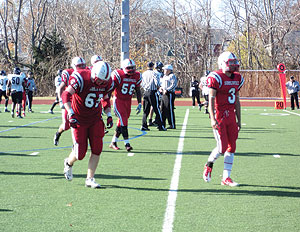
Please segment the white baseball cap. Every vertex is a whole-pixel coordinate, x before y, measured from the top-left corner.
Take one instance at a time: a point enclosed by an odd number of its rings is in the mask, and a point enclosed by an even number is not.
[[[168,64],[164,66],[163,69],[169,70],[173,70],[173,66],[170,64]]]

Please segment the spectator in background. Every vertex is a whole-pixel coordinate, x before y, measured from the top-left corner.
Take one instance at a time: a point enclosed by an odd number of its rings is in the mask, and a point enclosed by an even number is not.
[[[202,94],[205,100],[205,102],[203,103],[205,107],[205,114],[209,114],[208,110],[209,100],[209,89],[207,85],[207,78],[210,72],[211,71],[206,71],[206,75],[200,78],[200,82],[199,87],[202,91]]]
[[[294,76],[291,76],[290,79],[291,80],[286,83],[287,90],[290,95],[291,106],[291,110],[294,110],[295,106],[295,102],[296,104],[297,109],[299,109],[298,92],[300,89],[299,82],[295,80],[294,81]]]
[[[61,77],[63,70],[62,71],[61,69],[57,71],[57,76],[55,78],[55,82],[54,80],[56,91],[55,93],[56,97],[56,98],[49,111],[48,112],[52,114],[54,113],[53,111],[54,107],[58,104],[60,99],[59,98],[60,85],[62,81],[62,75]]]
[[[29,71],[28,75],[26,91],[28,107],[28,112],[29,112],[33,113],[32,108],[33,93],[36,93],[37,90],[36,87],[33,75],[33,72]]]
[[[2,96],[4,96],[5,100],[5,112],[11,112],[7,109],[9,98],[7,94],[6,96],[6,87],[8,79],[6,74],[5,70],[2,70],[0,74],[0,104],[2,100]]]
[[[191,91],[192,103],[193,108],[195,108],[195,98],[197,101],[198,107],[201,112],[201,109],[203,105],[202,103],[201,105],[200,96],[199,85],[199,81],[194,79],[196,77],[192,77],[192,80],[190,88]]]

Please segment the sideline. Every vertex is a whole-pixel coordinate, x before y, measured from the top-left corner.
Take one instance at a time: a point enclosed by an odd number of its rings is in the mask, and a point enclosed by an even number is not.
[[[177,194],[181,165],[183,148],[184,148],[184,139],[189,113],[189,109],[187,109],[182,127],[181,133],[179,139],[175,163],[174,165],[173,174],[170,186],[167,204],[167,208],[166,208],[163,226],[162,232],[172,232],[173,228],[173,223],[175,215],[175,211]]]

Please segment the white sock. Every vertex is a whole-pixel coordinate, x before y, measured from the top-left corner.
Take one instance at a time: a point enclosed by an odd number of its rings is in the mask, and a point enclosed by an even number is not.
[[[129,140],[127,139],[125,139],[124,142],[125,146],[128,142],[129,144]]]
[[[218,152],[218,148],[216,148],[218,147],[214,148],[210,155],[208,159],[208,162],[212,162],[213,163],[220,157],[221,153]]]
[[[224,154],[224,165],[223,176],[223,180],[227,179],[226,178],[230,177],[231,172],[233,164],[234,158],[234,153],[231,153],[226,151]]]
[[[117,140],[118,138],[114,135],[113,134],[112,142],[117,142]]]

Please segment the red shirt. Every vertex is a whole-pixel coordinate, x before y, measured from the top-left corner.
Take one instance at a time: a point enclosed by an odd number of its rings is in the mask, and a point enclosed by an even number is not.
[[[63,70],[61,77],[62,75],[62,82],[64,82],[66,86],[66,88],[69,84],[69,80],[70,76],[73,72],[75,70],[71,69],[67,69]]]
[[[88,124],[92,123],[101,119],[102,107],[101,100],[108,92],[112,91],[113,83],[111,78],[106,86],[99,86],[91,81],[91,71],[88,69],[79,69],[74,71],[70,77],[69,84],[74,88],[75,92],[72,96],[72,108],[77,117],[80,124]]]
[[[135,72],[133,75],[129,75],[125,74],[123,70],[114,70],[112,74],[112,78],[115,85],[114,96],[118,99],[127,101],[131,101],[131,100],[136,88],[140,86],[142,80],[142,76],[139,72]]]
[[[234,111],[235,107],[236,99],[236,94],[244,84],[244,79],[241,75],[241,74],[235,72],[231,77],[229,77],[221,71],[219,70],[220,71],[215,71],[210,73],[207,80],[208,87],[211,88],[216,89],[217,93],[216,92],[215,104],[216,110],[220,112],[221,111],[229,110],[230,111]]]

